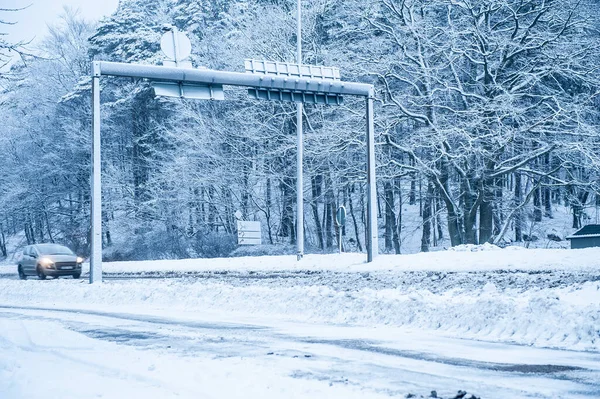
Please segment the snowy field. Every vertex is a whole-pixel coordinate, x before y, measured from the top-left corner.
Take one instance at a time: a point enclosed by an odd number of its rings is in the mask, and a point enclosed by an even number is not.
[[[428,396],[435,389],[439,397],[454,398],[460,389],[482,398],[529,397],[600,397],[600,249],[573,250],[505,248],[464,246],[451,251],[380,257],[372,264],[365,263],[364,255],[311,255],[297,263],[294,257],[263,257],[199,260],[104,263],[105,283],[90,286],[85,279],[17,280],[15,265],[0,265],[0,375],[0,390],[9,398],[67,397],[82,398],[98,393],[108,398],[121,397],[119,392],[140,392],[145,397],[380,397]],[[57,366],[60,375],[40,388],[35,376]],[[72,382],[71,368],[77,369],[77,383]]]

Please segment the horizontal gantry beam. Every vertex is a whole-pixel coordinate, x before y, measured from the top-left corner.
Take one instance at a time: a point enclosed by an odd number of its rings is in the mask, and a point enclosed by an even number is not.
[[[283,90],[304,93],[320,93],[362,96],[370,98],[374,96],[374,85],[335,80],[301,77],[291,77],[283,75],[270,75],[255,73],[246,73],[187,68],[131,64],[99,61],[93,63],[93,76],[113,76],[137,78],[143,78],[156,81],[164,81],[183,82],[212,85],[224,85],[239,86],[251,88]]]

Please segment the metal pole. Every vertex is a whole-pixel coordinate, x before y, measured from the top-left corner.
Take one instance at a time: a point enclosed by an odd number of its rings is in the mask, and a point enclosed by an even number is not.
[[[296,227],[297,231],[296,235],[297,241],[297,261],[301,260],[304,254],[304,218],[303,195],[303,118],[303,103],[299,102],[297,105],[297,223]],[[302,63],[301,22],[301,0],[297,0],[297,7],[297,62],[300,66]]]
[[[99,82],[101,73],[99,62],[93,62],[92,66],[93,76],[92,92],[93,104],[92,110],[93,116],[92,164],[91,179],[92,192],[91,205],[91,245],[90,272],[89,283],[102,283],[102,237],[101,214],[101,162],[100,139],[100,89]]]
[[[367,120],[367,261],[371,263],[378,253],[378,240],[377,219],[376,206],[377,202],[376,195],[375,153],[374,134],[374,112],[373,105],[374,91],[371,89],[371,95],[368,96],[366,102],[367,114],[366,112]]]

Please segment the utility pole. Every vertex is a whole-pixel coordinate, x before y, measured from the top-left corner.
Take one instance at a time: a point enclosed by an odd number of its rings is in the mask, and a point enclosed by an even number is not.
[[[304,255],[304,226],[303,187],[303,103],[298,101],[297,106],[297,221],[296,228],[297,232],[296,236],[297,240],[297,260],[300,261]],[[302,55],[301,30],[302,26],[301,19],[301,0],[297,0],[297,63],[302,66]]]

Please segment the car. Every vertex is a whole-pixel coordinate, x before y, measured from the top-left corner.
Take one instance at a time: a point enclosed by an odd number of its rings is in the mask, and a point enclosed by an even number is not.
[[[82,266],[83,258],[77,256],[75,253],[65,246],[52,243],[26,245],[23,250],[21,259],[18,264],[18,274],[20,279],[25,280],[29,276],[36,276],[43,281],[47,276],[56,277],[69,275],[76,279],[80,278],[82,270]]]

